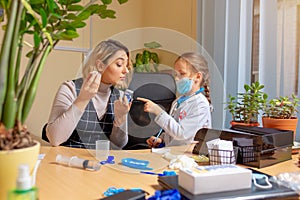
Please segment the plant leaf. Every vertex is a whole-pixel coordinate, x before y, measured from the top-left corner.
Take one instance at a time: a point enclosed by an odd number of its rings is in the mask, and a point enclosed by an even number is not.
[[[153,49],[156,48],[162,47],[161,44],[157,43],[159,42],[154,41],[152,42],[146,43],[145,42],[144,47]]]
[[[47,16],[47,15],[44,9],[42,8],[40,8],[40,13],[42,20],[42,26],[43,28],[47,26],[47,21],[48,23]]]
[[[112,10],[105,10],[103,11],[99,14],[100,18],[104,19],[107,18],[116,18],[115,15],[116,12]]]
[[[118,0],[119,4],[122,4],[128,2],[128,0]]]
[[[102,3],[107,5],[112,3],[112,0],[101,0],[102,2]]]
[[[58,33],[58,37],[63,39],[64,40],[71,40],[80,36],[79,35],[76,31],[71,30],[67,30],[63,32],[62,31],[59,35]]]
[[[73,21],[73,23],[72,21],[70,25],[73,27],[78,28],[82,28],[86,26],[86,23],[82,21]]]
[[[79,5],[71,5],[67,7],[67,10],[70,11],[79,11],[83,10],[83,6]]]
[[[91,16],[91,12],[87,10],[82,11],[78,16],[78,19],[82,20],[86,20],[87,19]]]
[[[39,33],[34,32],[34,44],[35,48],[38,48],[40,44],[41,40],[38,34]]]

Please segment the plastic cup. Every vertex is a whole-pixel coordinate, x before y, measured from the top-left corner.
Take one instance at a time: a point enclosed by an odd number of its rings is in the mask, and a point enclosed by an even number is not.
[[[109,155],[110,145],[110,141],[108,140],[97,140],[96,143],[96,158],[100,161],[106,160],[107,159]]]

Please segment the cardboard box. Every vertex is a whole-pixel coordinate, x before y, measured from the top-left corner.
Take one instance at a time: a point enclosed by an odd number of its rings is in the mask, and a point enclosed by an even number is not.
[[[191,169],[184,169],[179,171],[178,180],[179,185],[186,190],[194,195],[201,194],[219,192],[238,190],[251,188],[252,180],[252,171],[235,165],[212,165],[210,166],[199,166],[195,168]]]

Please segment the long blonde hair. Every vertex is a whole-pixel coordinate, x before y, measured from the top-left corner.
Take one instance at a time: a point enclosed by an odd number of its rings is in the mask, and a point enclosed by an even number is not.
[[[175,63],[176,62],[180,59],[182,59],[189,63],[193,68],[195,71],[196,72],[201,72],[202,74],[202,82],[200,83],[200,87],[204,87],[205,95],[210,104],[211,103],[209,87],[210,79],[209,72],[208,63],[205,58],[201,54],[194,52],[187,52],[185,53],[184,53],[176,59]]]
[[[82,69],[82,73],[84,78],[87,77],[88,73],[92,71],[96,70],[96,60],[101,60],[104,65],[108,65],[111,63],[108,63],[109,59],[110,58],[115,55],[118,51],[122,50],[126,52],[128,59],[127,68],[130,69],[131,67],[130,59],[129,55],[129,51],[127,47],[118,41],[110,39],[109,40],[103,41],[98,44],[89,54],[86,58]]]

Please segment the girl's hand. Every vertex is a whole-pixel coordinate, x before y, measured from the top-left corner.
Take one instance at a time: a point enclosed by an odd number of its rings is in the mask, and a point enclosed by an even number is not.
[[[149,148],[153,148],[157,147],[162,143],[162,139],[160,138],[156,138],[155,136],[151,136],[150,138],[146,140],[147,144],[148,144]]]
[[[152,113],[156,115],[159,115],[163,110],[162,108],[150,100],[145,98],[138,97],[137,100],[142,101],[145,103],[144,106],[144,111],[147,112]]]

